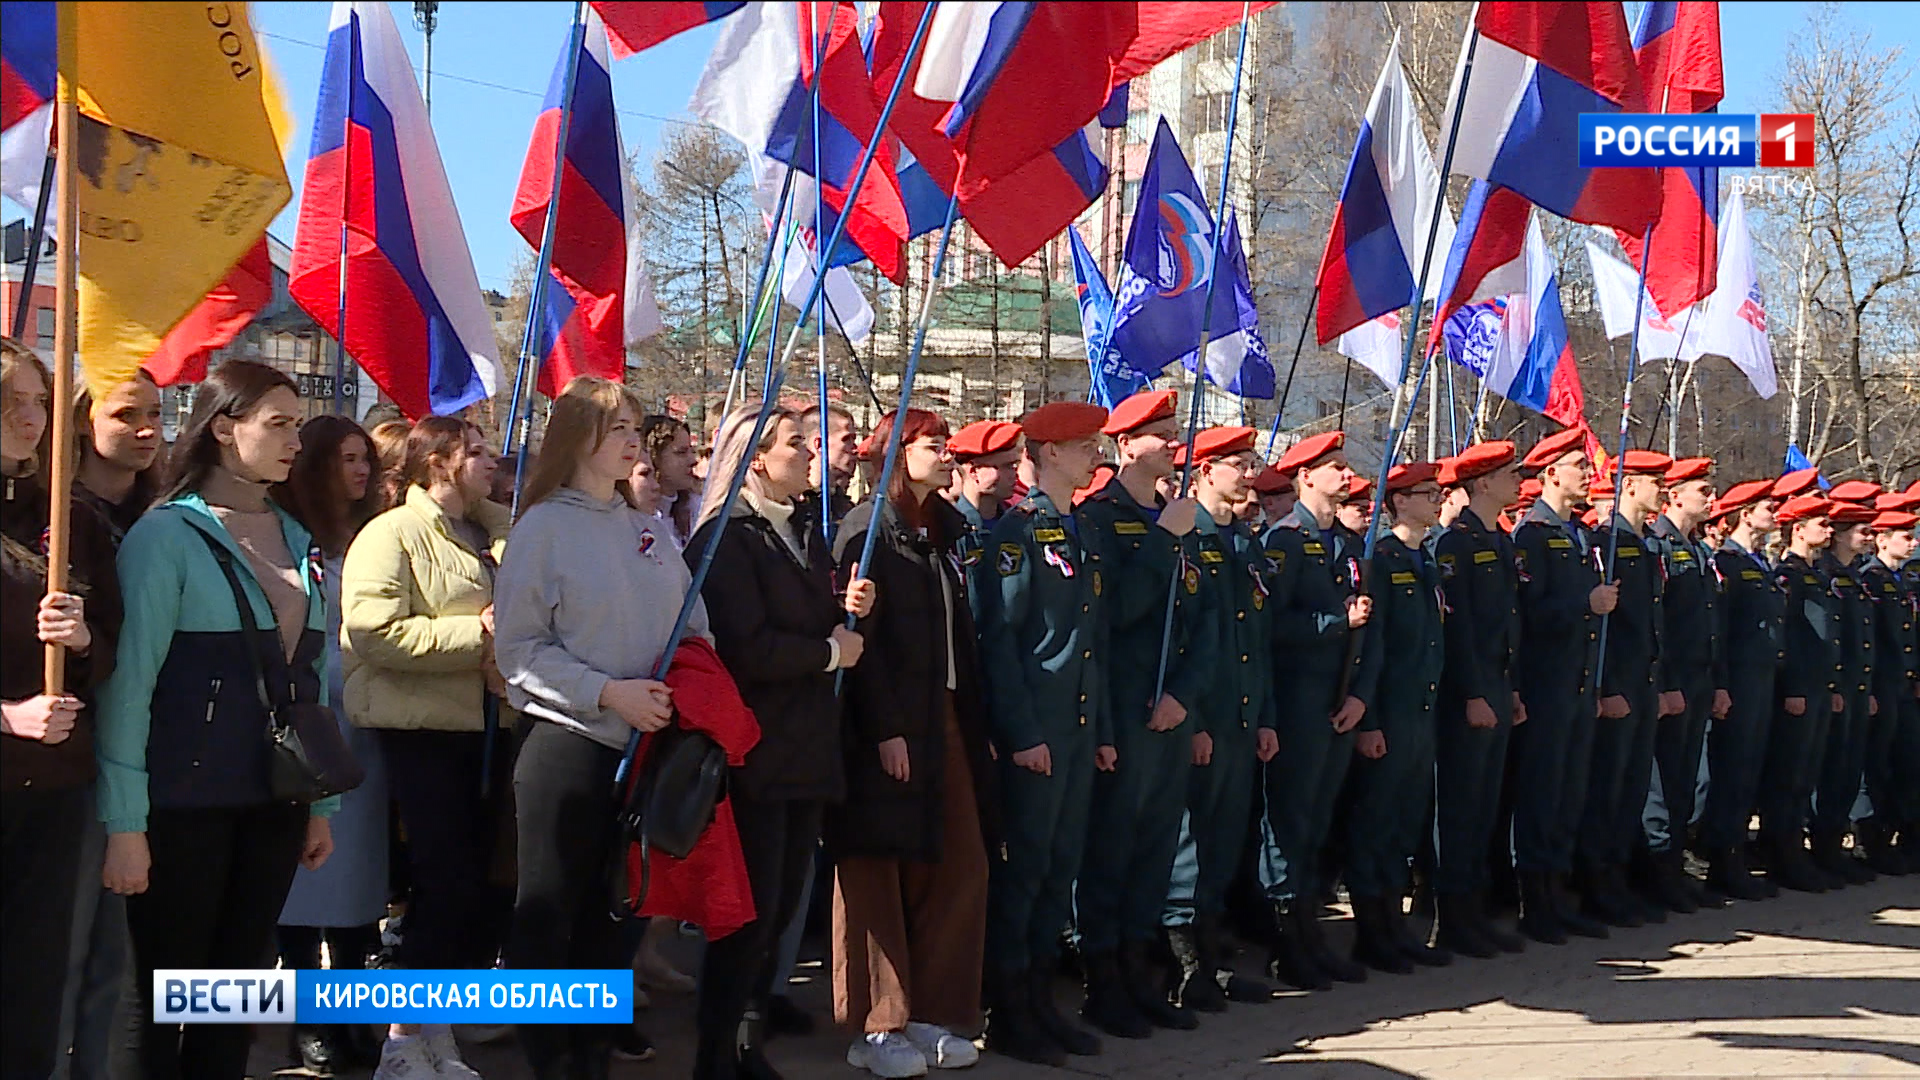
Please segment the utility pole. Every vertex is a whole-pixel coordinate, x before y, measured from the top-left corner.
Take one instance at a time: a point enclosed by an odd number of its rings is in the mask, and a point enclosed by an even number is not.
[[[431,116],[432,43],[434,33],[437,28],[437,12],[440,5],[439,0],[416,0],[413,6],[415,26],[424,34],[424,49],[423,96],[427,114]]]

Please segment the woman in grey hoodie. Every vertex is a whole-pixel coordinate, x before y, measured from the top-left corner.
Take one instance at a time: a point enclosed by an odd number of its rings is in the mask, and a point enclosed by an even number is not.
[[[514,767],[520,877],[506,961],[519,969],[617,968],[626,966],[618,925],[608,918],[603,875],[615,831],[614,774],[631,731],[652,732],[669,724],[673,708],[668,687],[652,678],[691,580],[689,570],[657,520],[635,510],[626,482],[641,451],[638,427],[641,411],[622,385],[583,376],[570,382],[555,402],[544,442],[523,490],[524,514],[512,531],[495,587],[496,657],[513,705],[535,720]],[[522,1043],[538,1080],[607,1077],[613,1028],[529,1025],[521,1029]],[[707,637],[706,611],[696,606],[689,628]]]

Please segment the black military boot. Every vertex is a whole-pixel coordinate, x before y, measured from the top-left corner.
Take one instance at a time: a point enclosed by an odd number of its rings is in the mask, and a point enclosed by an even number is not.
[[[1070,1054],[1081,1056],[1094,1056],[1101,1052],[1101,1044],[1099,1038],[1073,1022],[1059,1011],[1053,992],[1053,978],[1051,970],[1043,966],[1036,966],[1028,971],[1029,1006],[1031,1014],[1047,1037]]]
[[[1428,944],[1426,938],[1415,930],[1413,923],[1400,909],[1399,898],[1395,897],[1385,900],[1388,930],[1396,946],[1400,951],[1417,965],[1429,967],[1443,967],[1452,963],[1453,955],[1449,950]]]
[[[1389,925],[1388,901],[1384,898],[1355,896],[1352,900],[1356,929],[1353,960],[1372,969],[1394,974],[1411,974],[1414,969],[1413,961],[1400,948]]]
[[[1226,1010],[1227,1002],[1214,971],[1200,949],[1196,925],[1168,928],[1168,940],[1179,968],[1178,998],[1181,1008],[1198,1012],[1218,1013]]]
[[[1812,844],[1812,858],[1815,865],[1829,877],[1837,879],[1844,885],[1857,885],[1873,881],[1876,875],[1860,860],[1854,857],[1843,844],[1842,835],[1823,833],[1814,837]]]
[[[1199,1026],[1194,1013],[1174,1006],[1169,1001],[1162,969],[1150,956],[1150,946],[1139,941],[1122,945],[1118,955],[1120,976],[1136,1010],[1154,1026],[1175,1030],[1193,1030]]]
[[[1776,838],[1769,846],[1767,862],[1767,875],[1779,888],[1802,892],[1823,893],[1834,887],[1833,880],[1814,864],[1803,844],[1799,832]]]
[[[1756,901],[1766,898],[1767,894],[1759,879],[1754,878],[1745,858],[1744,846],[1740,845],[1716,853],[1709,865],[1709,885],[1731,899],[1745,901]]]
[[[1545,872],[1527,871],[1518,874],[1522,900],[1522,910],[1518,925],[1521,932],[1533,940],[1547,945],[1561,945],[1567,942],[1567,930],[1560,920],[1552,895],[1551,877]]]
[[[1632,928],[1644,925],[1646,920],[1641,907],[1632,897],[1618,869],[1611,866],[1593,866],[1584,876],[1584,910],[1594,918],[1612,927]]]
[[[986,1037],[988,1050],[1030,1063],[1060,1067],[1067,1065],[1068,1055],[1040,1025],[1032,1010],[1029,973],[1023,969],[994,971],[989,974],[990,1004]]]
[[[1086,998],[1080,1014],[1086,1021],[1106,1034],[1123,1039],[1143,1039],[1151,1035],[1153,1025],[1136,1007],[1120,969],[1117,954],[1110,951],[1083,951],[1082,955],[1086,968]]]
[[[1878,874],[1893,876],[1901,876],[1910,872],[1910,868],[1902,854],[1894,844],[1894,830],[1875,818],[1856,824],[1856,846],[1865,851],[1867,865]]]
[[[1476,921],[1474,929],[1480,937],[1504,952],[1515,953],[1524,952],[1526,945],[1523,937],[1504,928],[1489,913],[1486,890],[1478,890],[1470,896],[1471,912]]]
[[[1272,1001],[1273,989],[1262,980],[1238,974],[1230,965],[1231,953],[1226,942],[1223,919],[1218,916],[1199,916],[1195,922],[1196,944],[1201,960],[1215,975],[1215,981],[1228,1001],[1247,1004],[1259,1004]]]
[[[1331,948],[1324,935],[1324,929],[1317,915],[1296,905],[1294,915],[1306,956],[1328,977],[1339,982],[1358,983],[1366,981],[1366,969],[1353,961],[1339,955]]]
[[[1478,959],[1489,959],[1499,954],[1500,948],[1477,933],[1478,918],[1472,908],[1473,896],[1462,894],[1436,893],[1436,943],[1454,953]]]
[[[1690,914],[1698,910],[1699,905],[1688,886],[1689,877],[1684,868],[1684,852],[1675,845],[1663,852],[1650,852],[1648,867],[1649,898],[1675,913]]]
[[[1267,969],[1277,979],[1300,990],[1326,990],[1332,988],[1332,981],[1314,962],[1307,952],[1290,902],[1281,901],[1274,903],[1276,934]]]

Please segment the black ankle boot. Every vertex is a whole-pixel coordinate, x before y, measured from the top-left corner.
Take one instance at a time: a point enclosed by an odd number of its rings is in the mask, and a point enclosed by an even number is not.
[[[1611,866],[1594,866],[1583,875],[1583,911],[1591,917],[1612,927],[1631,928],[1642,926],[1646,922],[1639,904],[1630,897],[1624,883]]]
[[[1648,875],[1648,897],[1676,914],[1691,914],[1698,910],[1699,905],[1692,893],[1684,866],[1684,852],[1677,845],[1662,852],[1649,853]]]
[[[1867,884],[1878,877],[1865,862],[1853,856],[1844,845],[1842,834],[1823,834],[1814,838],[1812,859],[1818,868],[1847,885]]]
[[[990,1000],[987,1030],[987,1047],[993,1052],[1031,1063],[1059,1067],[1067,1064],[1067,1054],[1042,1028],[1031,1007],[1031,986],[1028,972],[1023,969],[990,972],[988,977]]]
[[[1044,965],[1036,965],[1028,971],[1028,989],[1031,1014],[1046,1036],[1070,1054],[1078,1056],[1093,1056],[1100,1053],[1101,1044],[1098,1037],[1082,1028],[1059,1011],[1054,995],[1052,968]]]
[[[1389,897],[1384,900],[1387,928],[1397,948],[1416,965],[1430,967],[1443,967],[1452,963],[1453,955],[1449,950],[1428,944],[1426,937],[1416,931],[1410,918],[1401,911],[1400,897]]]
[[[1436,905],[1437,943],[1455,953],[1479,959],[1489,959],[1499,954],[1499,947],[1478,934],[1478,920],[1472,909],[1473,898],[1469,895],[1436,893]]]
[[[1106,1034],[1123,1039],[1144,1039],[1152,1034],[1152,1024],[1137,1010],[1120,969],[1117,954],[1111,951],[1082,951],[1086,970],[1086,998],[1080,1014],[1089,1023]]]
[[[1306,955],[1331,979],[1342,982],[1359,983],[1366,981],[1366,968],[1336,953],[1325,939],[1323,926],[1316,914],[1296,907],[1294,913]]]
[[[1534,941],[1550,945],[1561,945],[1567,942],[1567,930],[1561,922],[1551,894],[1552,884],[1549,874],[1537,871],[1525,871],[1518,874],[1522,900],[1522,911],[1518,925],[1521,932]]]
[[[1197,926],[1193,925],[1168,928],[1168,941],[1179,968],[1177,996],[1181,1007],[1188,1010],[1213,1013],[1224,1012],[1227,1006],[1225,995],[1218,983],[1216,971],[1209,966],[1209,960],[1200,949]]]
[[[1525,950],[1525,939],[1499,925],[1488,913],[1487,892],[1479,889],[1470,896],[1471,909],[1470,914],[1475,920],[1474,930],[1480,937],[1504,952],[1519,953]]]
[[[1282,901],[1274,904],[1276,935],[1268,966],[1269,973],[1281,981],[1300,990],[1326,990],[1331,988],[1333,982],[1318,966],[1307,951],[1292,904]]]
[[[1262,980],[1241,975],[1231,969],[1230,952],[1226,944],[1223,921],[1219,916],[1200,916],[1195,923],[1196,945],[1202,961],[1206,968],[1214,973],[1214,980],[1228,1001],[1246,1004],[1259,1004],[1272,1001],[1273,989]]]
[[[1583,913],[1578,900],[1568,885],[1565,875],[1556,873],[1548,876],[1549,888],[1548,897],[1552,904],[1558,921],[1570,936],[1578,936],[1597,939],[1608,939],[1609,932],[1606,924]]]
[[[1195,1030],[1199,1023],[1193,1013],[1174,1006],[1168,999],[1163,968],[1152,961],[1150,945],[1140,942],[1122,945],[1118,955],[1120,976],[1136,1010],[1154,1026],[1174,1030]]]
[[[1731,899],[1745,901],[1756,901],[1766,898],[1766,892],[1758,880],[1753,877],[1745,856],[1744,845],[1738,845],[1717,852],[1709,864],[1709,884]]]
[[[1390,974],[1411,974],[1415,968],[1413,962],[1400,947],[1389,924],[1388,902],[1384,897],[1352,897],[1356,931],[1352,959],[1359,964]]]
[[[1801,892],[1818,893],[1829,891],[1832,880],[1815,866],[1802,841],[1800,834],[1796,832],[1788,835],[1773,838],[1767,853],[1767,876],[1780,888]]]

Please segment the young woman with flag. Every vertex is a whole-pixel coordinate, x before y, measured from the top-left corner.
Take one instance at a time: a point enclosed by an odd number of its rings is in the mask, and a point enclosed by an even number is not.
[[[256,688],[270,649],[279,648],[295,702],[325,705],[327,609],[320,548],[309,532],[270,499],[271,486],[286,481],[299,451],[300,401],[290,376],[260,363],[230,359],[199,387],[192,417],[174,449],[175,476],[159,505],[136,522],[119,549],[118,572],[131,582],[114,674],[102,692],[98,722],[100,809],[108,834],[104,882],[127,897],[144,1016],[153,1015],[146,997],[156,969],[256,967],[271,952],[275,925],[297,867],[320,868],[333,850],[328,818],[338,807],[337,797],[309,804],[274,799],[270,783],[269,713]],[[245,1074],[251,1031],[239,1025],[161,1025],[148,1020],[141,1040],[146,1077],[237,1080]],[[246,633],[234,587],[243,591],[257,635]]]

